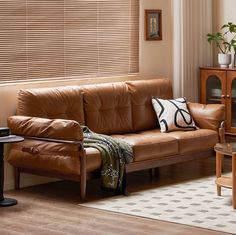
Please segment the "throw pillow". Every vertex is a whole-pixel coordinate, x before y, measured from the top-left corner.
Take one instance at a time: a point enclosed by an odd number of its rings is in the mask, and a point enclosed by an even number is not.
[[[152,103],[158,119],[159,121],[161,132],[168,132],[178,130],[195,130],[196,128],[195,124],[187,108],[186,98],[181,98],[168,100],[162,99],[155,97],[152,98]]]

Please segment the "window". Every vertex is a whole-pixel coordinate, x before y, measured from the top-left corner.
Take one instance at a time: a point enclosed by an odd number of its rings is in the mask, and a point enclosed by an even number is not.
[[[0,0],[0,83],[25,80],[48,79],[88,77],[96,77],[114,75],[125,75],[138,72],[139,54],[139,0],[9,0]]]

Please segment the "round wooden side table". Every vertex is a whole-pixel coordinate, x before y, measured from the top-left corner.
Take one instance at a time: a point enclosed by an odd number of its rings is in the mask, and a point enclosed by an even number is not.
[[[232,200],[233,208],[236,209],[236,143],[225,143],[221,144],[219,143],[215,145],[214,149],[216,152],[216,179],[217,191],[217,195],[220,196],[221,194],[221,187],[224,187],[232,189]],[[232,157],[232,177],[227,177],[222,175],[222,163],[224,155],[227,155]]]
[[[23,137],[10,135],[11,136],[1,137],[0,138],[0,207],[3,207],[15,205],[17,204],[17,200],[10,198],[4,198],[3,192],[4,186],[4,144],[10,143],[14,143],[23,141],[24,139]]]

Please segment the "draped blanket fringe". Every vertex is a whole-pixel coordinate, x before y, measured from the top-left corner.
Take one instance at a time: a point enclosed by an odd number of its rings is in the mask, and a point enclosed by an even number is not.
[[[84,147],[86,148],[91,147],[97,149],[101,153],[102,161],[101,180],[101,184],[102,188],[107,189],[111,189],[119,193],[123,193],[125,189],[124,179],[125,169],[125,164],[129,163],[133,161],[133,156],[132,147],[127,143],[119,139],[115,139],[109,136],[92,132],[87,126],[83,126],[84,142]]]

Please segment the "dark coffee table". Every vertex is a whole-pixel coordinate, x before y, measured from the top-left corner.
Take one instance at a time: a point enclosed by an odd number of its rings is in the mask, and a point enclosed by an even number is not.
[[[1,137],[0,138],[0,207],[3,207],[15,205],[17,204],[17,200],[10,198],[5,198],[3,194],[4,184],[4,144],[9,143],[14,143],[23,141],[24,139],[23,137],[10,135],[11,136]]]

